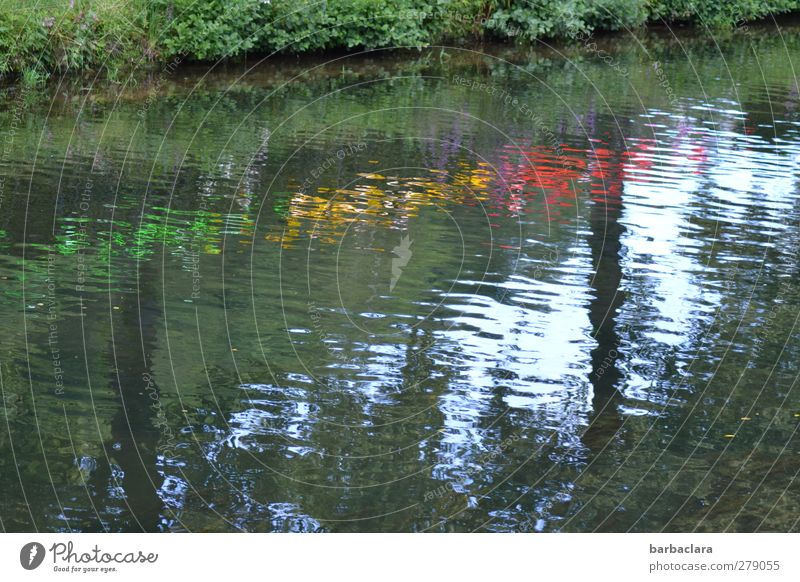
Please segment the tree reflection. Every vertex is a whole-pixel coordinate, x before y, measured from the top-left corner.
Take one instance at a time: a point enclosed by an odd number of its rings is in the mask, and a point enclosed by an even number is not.
[[[591,352],[591,365],[592,405],[595,415],[582,438],[587,447],[596,451],[602,450],[616,434],[623,423],[616,407],[622,397],[618,388],[622,375],[617,365],[619,359],[620,337],[616,327],[617,316],[625,300],[625,293],[620,289],[623,273],[621,265],[622,239],[625,228],[619,221],[623,211],[622,190],[622,161],[620,155],[609,149],[597,148],[593,152],[591,192],[592,204],[589,216],[590,233],[588,237],[594,271],[589,280],[593,297],[589,306],[589,318],[597,345]]]
[[[150,358],[156,347],[156,333],[163,316],[153,285],[159,280],[154,263],[147,261],[138,263],[138,295],[117,291],[109,293],[113,315],[109,368],[113,371],[109,380],[116,391],[118,407],[111,421],[111,442],[106,447],[108,455],[118,465],[120,473],[113,472],[110,466],[96,476],[98,480],[121,489],[130,514],[122,529],[129,530],[156,531],[161,521],[163,503],[158,493],[162,480],[157,470],[157,450],[159,443],[159,431],[154,425],[154,402],[158,399],[160,391],[155,381]]]

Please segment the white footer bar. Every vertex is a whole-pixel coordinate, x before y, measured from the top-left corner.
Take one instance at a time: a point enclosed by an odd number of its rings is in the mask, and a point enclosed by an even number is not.
[[[475,581],[539,579],[561,580],[589,576],[618,581],[667,580],[800,580],[800,536],[794,534],[352,534],[68,534],[0,534],[0,580],[123,580],[163,579],[231,581],[257,575],[264,580],[324,580],[373,581],[387,579]]]

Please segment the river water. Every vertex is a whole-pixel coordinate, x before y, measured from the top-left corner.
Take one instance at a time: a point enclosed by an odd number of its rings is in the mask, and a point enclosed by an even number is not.
[[[5,531],[797,531],[800,508],[798,350],[800,207],[800,94],[792,62],[800,62],[800,28],[788,24],[781,29],[752,27],[716,36],[661,31],[553,47],[470,47],[281,59],[153,72],[133,85],[74,78],[35,89],[4,88],[0,158],[0,370],[4,417],[0,421],[0,522]]]

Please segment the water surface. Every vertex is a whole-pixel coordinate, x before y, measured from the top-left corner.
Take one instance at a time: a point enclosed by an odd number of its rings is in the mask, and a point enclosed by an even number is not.
[[[797,367],[800,98],[793,67],[800,52],[800,28],[751,29],[719,37],[658,34],[598,41],[617,66],[581,47],[449,49],[244,63],[211,70],[187,66],[131,86],[59,81],[35,92],[6,87],[2,110],[3,146],[0,152],[0,375],[4,412],[0,425],[0,524],[5,531],[797,531],[800,512]]]

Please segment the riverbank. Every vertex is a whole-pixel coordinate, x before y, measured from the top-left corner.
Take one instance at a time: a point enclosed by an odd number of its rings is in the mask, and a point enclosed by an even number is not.
[[[577,0],[568,4],[557,0],[542,0],[531,7],[531,2],[516,0],[454,0],[434,3],[423,0],[331,0],[299,3],[282,0],[98,0],[41,0],[36,6],[23,8],[9,0],[0,0],[0,76],[21,79],[25,84],[35,85],[51,76],[95,71],[115,81],[142,69],[162,68],[180,62],[238,59],[250,54],[296,53],[390,47],[421,47],[439,43],[464,44],[482,40],[529,43],[544,39],[584,38],[592,32],[630,31],[648,25],[692,24],[700,34],[709,29],[717,30],[800,11],[800,0],[726,0],[699,6],[690,0]]]

